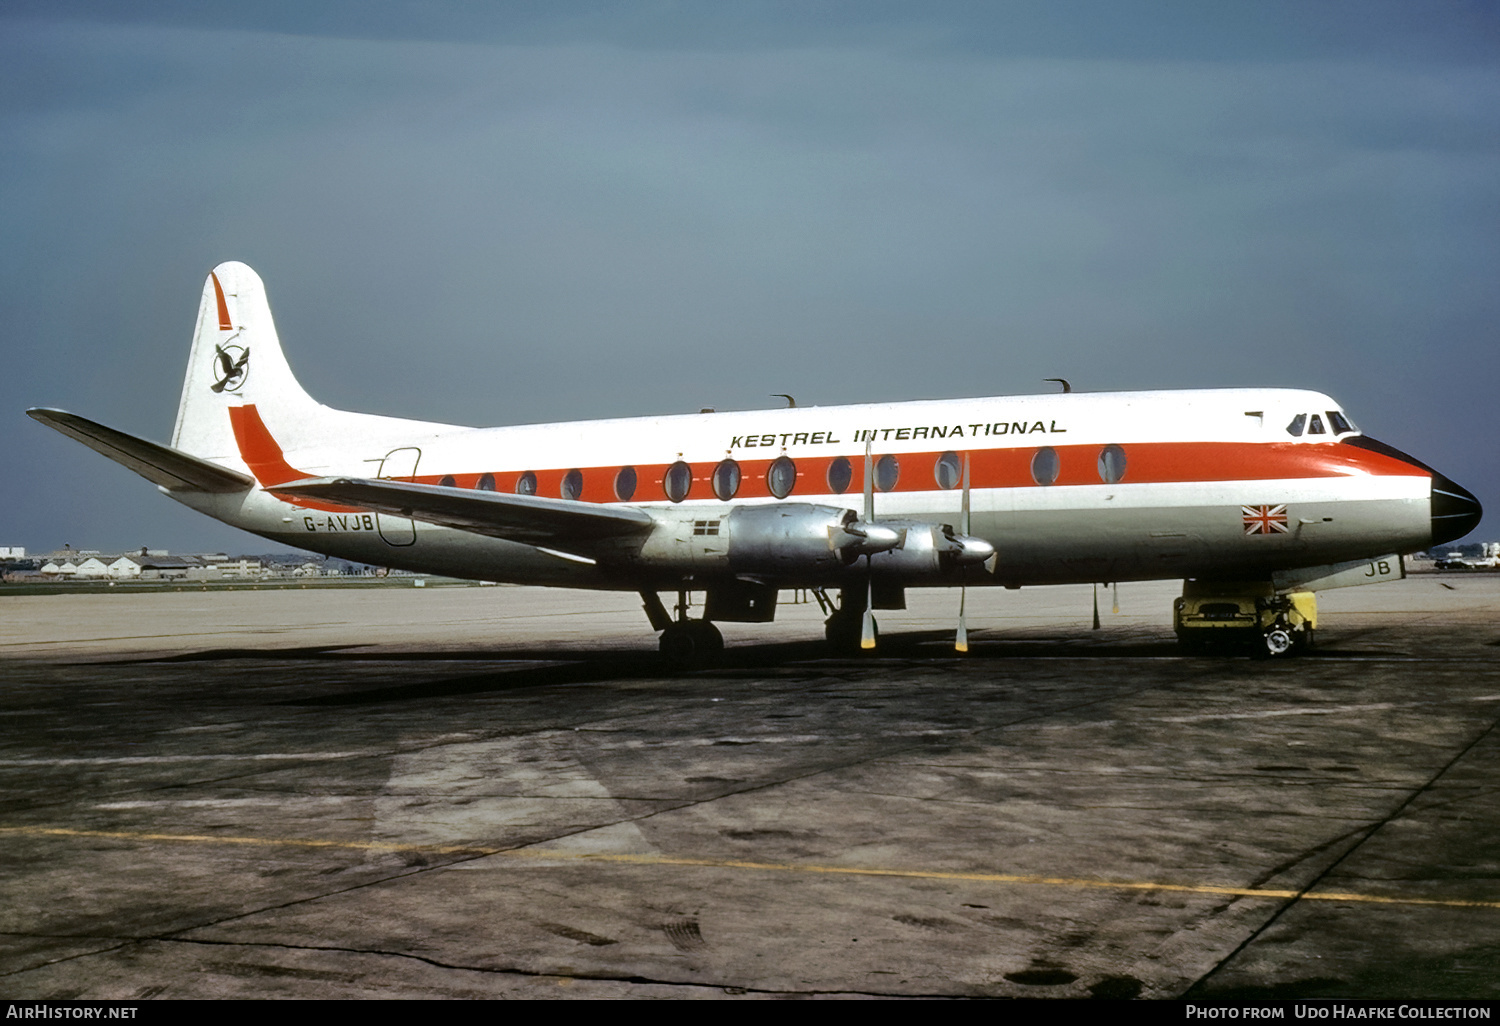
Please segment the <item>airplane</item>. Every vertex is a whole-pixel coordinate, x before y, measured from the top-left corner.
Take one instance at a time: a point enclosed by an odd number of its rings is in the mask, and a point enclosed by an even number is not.
[[[31,408],[28,415],[133,470],[183,505],[276,542],[353,561],[422,573],[519,584],[638,592],[663,654],[673,666],[709,665],[724,646],[716,622],[771,622],[780,590],[807,589],[822,603],[830,647],[845,654],[877,647],[876,609],[904,609],[906,588],[959,587],[955,649],[967,650],[966,588],[1183,579],[1173,625],[1183,644],[1246,638],[1262,656],[1290,655],[1312,643],[1318,591],[1404,577],[1403,555],[1462,537],[1479,523],[1483,509],[1472,494],[1426,464],[1360,432],[1335,400],[1313,390],[1243,389],[1059,393],[818,407],[785,408],[484,428],[406,420],[327,408],[303,391],[283,353],[261,278],[242,262],[225,262],[206,278],[172,441],[162,446],[55,408]],[[703,592],[701,616],[691,616],[692,593]],[[672,614],[660,600],[662,591],[677,593]]]

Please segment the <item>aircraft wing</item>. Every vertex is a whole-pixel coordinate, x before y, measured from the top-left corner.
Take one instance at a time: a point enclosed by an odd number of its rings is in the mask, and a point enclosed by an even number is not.
[[[330,477],[306,480],[269,489],[279,495],[325,500],[525,544],[573,550],[611,539],[644,535],[656,525],[651,515],[637,508],[422,484],[391,480]]]
[[[215,493],[229,493],[245,491],[256,484],[251,477],[170,447],[147,441],[62,410],[46,408],[34,408],[27,411],[29,416],[99,452],[158,485],[173,491],[191,491]]]

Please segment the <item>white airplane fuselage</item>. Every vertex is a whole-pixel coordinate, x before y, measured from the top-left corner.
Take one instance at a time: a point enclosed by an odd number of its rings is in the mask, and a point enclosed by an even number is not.
[[[629,564],[621,570],[399,516],[288,503],[265,488],[306,478],[378,477],[474,489],[489,474],[495,491],[513,493],[526,474],[537,496],[561,498],[564,476],[576,469],[582,482],[577,501],[640,506],[683,521],[721,518],[736,506],[786,502],[859,509],[866,438],[874,458],[895,457],[895,487],[875,490],[876,517],[953,523],[960,513],[960,489],[938,479],[937,461],[947,452],[970,457],[972,533],[996,546],[995,566],[969,582],[1017,585],[1268,574],[1278,568],[1339,562],[1423,549],[1431,539],[1431,475],[1411,464],[1325,436],[1293,438],[1285,430],[1296,415],[1339,410],[1334,400],[1313,391],[1236,389],[1030,396],[720,413],[478,429],[396,422],[387,435],[281,450],[286,468],[241,457],[263,487],[235,496],[167,492],[204,513],[275,540],[352,560],[422,572],[518,583],[637,590],[647,582],[668,588],[687,571],[701,583],[728,569],[726,534],[682,543],[697,550],[659,568]],[[1247,533],[1244,507],[1287,506],[1286,529]],[[785,586],[835,585],[860,569],[788,571]],[[726,459],[739,464],[740,486],[728,501],[714,495],[712,473]],[[783,455],[794,464],[794,485],[781,499],[771,493],[766,472]],[[666,470],[680,460],[692,469],[688,494],[675,504],[665,493]],[[1043,486],[1032,475],[1032,462],[1043,448],[1057,453],[1057,478]],[[1123,477],[1110,484],[1100,474],[1100,455],[1108,445],[1124,453]],[[829,487],[829,470],[842,459],[852,471],[842,492]],[[621,470],[636,476],[629,500],[615,493]],[[913,585],[953,583],[940,575]]]

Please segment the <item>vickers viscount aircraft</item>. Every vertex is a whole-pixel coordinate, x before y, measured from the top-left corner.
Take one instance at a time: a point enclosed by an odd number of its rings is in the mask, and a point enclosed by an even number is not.
[[[523,584],[639,592],[663,653],[676,663],[706,662],[723,644],[714,621],[771,622],[780,589],[810,589],[825,606],[828,641],[840,650],[876,647],[875,609],[903,608],[906,588],[1004,586],[1184,579],[1173,620],[1183,642],[1240,636],[1270,655],[1291,652],[1313,637],[1317,590],[1402,577],[1402,555],[1461,537],[1480,522],[1475,496],[1425,464],[1361,433],[1332,398],[1310,390],[1256,389],[1054,394],[697,414],[479,429],[346,412],[319,405],[300,387],[284,357],[260,277],[243,263],[215,267],[205,285],[171,445],[154,444],[57,409],[32,409],[29,415],[134,470],[179,503],[270,540],[347,559],[418,572]],[[693,592],[704,593],[700,618],[689,615]],[[956,645],[967,647],[960,597]],[[677,593],[674,616],[659,599],[662,591]]]

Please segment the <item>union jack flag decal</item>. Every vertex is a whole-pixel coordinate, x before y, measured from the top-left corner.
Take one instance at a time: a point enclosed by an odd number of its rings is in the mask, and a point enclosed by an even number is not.
[[[1245,535],[1289,534],[1287,508],[1285,504],[1277,505],[1241,506]]]

